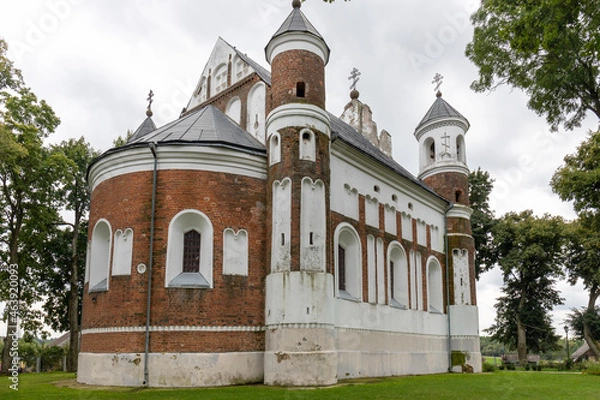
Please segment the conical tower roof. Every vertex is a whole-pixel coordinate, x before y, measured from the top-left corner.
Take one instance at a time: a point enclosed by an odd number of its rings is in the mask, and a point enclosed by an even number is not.
[[[462,122],[465,126],[465,132],[469,127],[470,125],[467,119],[447,102],[442,97],[441,91],[436,94],[436,99],[421,121],[415,129],[415,134],[426,125],[436,121],[447,120],[453,120]]]
[[[285,33],[290,32],[306,32],[311,34],[323,40],[324,40],[320,33],[316,29],[300,9],[300,2],[293,2],[293,10],[272,37],[273,38],[277,37]]]
[[[128,139],[128,143],[130,143],[156,130],[157,128],[151,117],[152,116],[148,116],[142,123],[134,132],[130,138]]]

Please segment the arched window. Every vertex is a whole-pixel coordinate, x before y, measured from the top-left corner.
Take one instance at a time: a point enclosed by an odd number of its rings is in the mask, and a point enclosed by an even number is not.
[[[133,248],[133,231],[131,228],[127,228],[124,232],[120,229],[115,232],[114,239],[113,261],[112,268],[112,275],[131,275],[132,254]]]
[[[196,210],[184,210],[177,214],[171,221],[169,226],[165,281],[165,287],[204,288],[210,288],[213,284],[213,230],[211,222],[206,215]]]
[[[108,290],[108,281],[110,261],[110,256],[112,233],[110,225],[107,220],[101,219],[95,225],[92,235],[91,243],[89,292],[96,292]]]
[[[301,160],[316,161],[316,153],[315,134],[309,129],[303,129],[300,133],[300,148],[299,154]]]
[[[466,159],[465,144],[464,138],[462,135],[458,135],[456,140],[457,158],[457,160],[461,162],[466,163]]]
[[[436,161],[436,149],[435,142],[433,138],[428,138],[425,142],[425,146],[427,153],[427,164],[430,164]]]
[[[225,114],[231,118],[233,120],[239,125],[241,120],[241,112],[242,104],[239,97],[236,96],[229,101],[227,105]]]
[[[361,248],[358,234],[352,226],[346,223],[342,223],[336,229],[334,240],[335,261],[336,275],[336,290],[338,297],[356,301],[361,301],[362,297],[362,289]]]
[[[388,268],[390,301],[390,305],[401,308],[406,309],[408,308],[409,301],[408,268],[407,256],[402,246],[397,242],[392,242],[388,248]]]
[[[430,312],[443,313],[443,292],[442,269],[437,259],[431,256],[427,264],[427,287],[428,309]]]
[[[233,62],[233,72],[232,83],[236,82],[247,76],[250,70],[248,64],[236,54],[234,57]]]
[[[281,141],[279,133],[274,133],[271,137],[269,141],[269,165],[273,165],[281,161]]]

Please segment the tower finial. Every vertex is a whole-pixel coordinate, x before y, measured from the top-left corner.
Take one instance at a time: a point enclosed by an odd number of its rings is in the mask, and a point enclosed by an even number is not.
[[[351,91],[350,95],[351,99],[357,99],[359,96],[359,92],[356,88],[356,86],[360,78],[361,73],[359,71],[355,66],[350,73],[349,80],[353,80],[350,86]]]
[[[432,82],[431,83],[436,85],[434,89],[437,93],[436,92],[436,97],[441,97],[442,95],[441,91],[439,89],[441,85],[443,82],[444,77],[441,74],[437,73],[436,73],[433,78]]]
[[[153,101],[153,98],[154,94],[152,90],[150,90],[147,98],[148,104],[146,112],[146,114],[149,118],[150,117],[154,114],[153,113],[151,109],[151,105]]]
[[[299,8],[297,9],[301,8],[301,0],[293,0],[292,2],[292,6],[294,9]]]

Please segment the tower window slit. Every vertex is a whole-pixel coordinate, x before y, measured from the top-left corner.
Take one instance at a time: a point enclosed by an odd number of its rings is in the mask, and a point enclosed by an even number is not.
[[[283,232],[281,235],[281,244],[282,246],[285,245],[285,235]]]
[[[296,96],[302,98],[306,97],[305,96],[305,82],[297,82],[296,87]]]
[[[310,232],[309,235],[309,244],[311,245],[315,244],[313,242],[313,232]]]

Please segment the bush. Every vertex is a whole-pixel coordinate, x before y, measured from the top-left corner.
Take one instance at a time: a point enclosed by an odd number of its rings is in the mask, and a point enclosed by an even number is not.
[[[483,372],[494,372],[496,369],[494,365],[490,363],[486,362],[485,361],[482,368]]]
[[[539,364],[536,366],[536,370],[538,371],[542,371],[542,366],[543,365]]]
[[[586,374],[591,375],[600,375],[600,363],[596,362],[589,362],[587,365],[587,367]]]
[[[516,366],[513,364],[508,364],[507,366],[507,370],[512,370],[512,371],[516,370]]]
[[[505,368],[505,366],[504,365],[501,365],[497,368],[500,368],[498,369],[503,371]]]
[[[528,364],[525,365],[525,370],[528,371],[530,370],[530,365]]]

